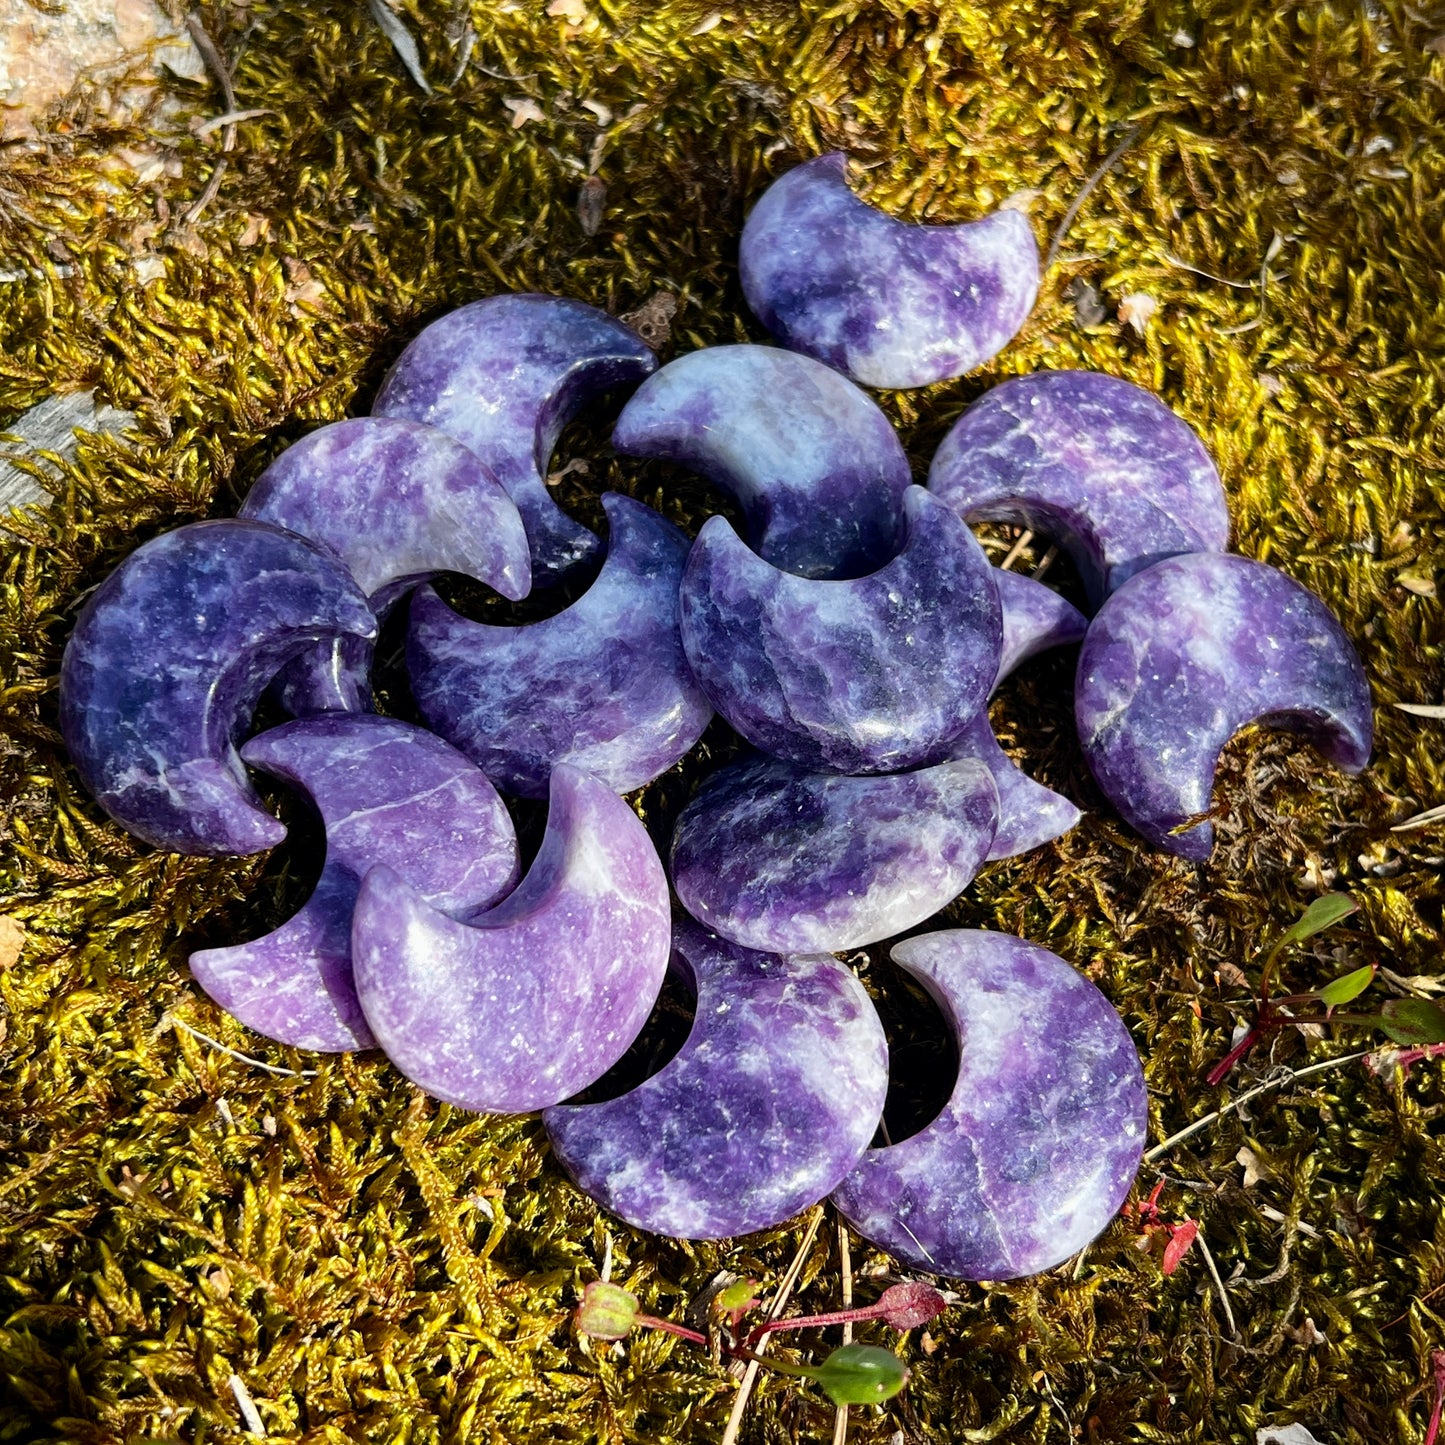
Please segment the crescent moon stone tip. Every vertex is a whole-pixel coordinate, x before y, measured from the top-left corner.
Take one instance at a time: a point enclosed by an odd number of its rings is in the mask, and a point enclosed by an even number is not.
[[[978,221],[955,225],[912,225],[897,219],[859,199],[847,181],[847,156],[833,152],[792,168],[766,189],[744,225],[739,256],[742,284],[749,306],[782,345],[818,359],[866,386],[912,388],[966,374],[1000,351],[1020,329],[1035,304],[1040,278],[1038,247],[1028,217],[1015,210],[998,210]]]

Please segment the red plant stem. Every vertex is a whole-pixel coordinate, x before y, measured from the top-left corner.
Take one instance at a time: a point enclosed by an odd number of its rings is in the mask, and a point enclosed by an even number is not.
[[[1431,1362],[1434,1375],[1435,1397],[1424,1445],[1435,1445],[1441,1424],[1442,1412],[1445,1408],[1445,1351],[1434,1350],[1431,1354]]]
[[[639,1313],[633,1320],[637,1326],[661,1330],[705,1347],[709,1344],[706,1335],[670,1320]]]
[[[1206,1084],[1212,1087],[1222,1083],[1240,1060],[1251,1051],[1264,1035],[1268,1026],[1265,1020],[1262,1016],[1260,1021],[1250,1027],[1238,1044],[1233,1047],[1209,1072],[1206,1077]]]
[[[823,1314],[780,1319],[762,1323],[749,1332],[745,1342],[750,1347],[759,1339],[770,1332],[804,1328],[819,1328],[845,1324],[863,1322],[883,1317],[886,1311],[874,1306]]]

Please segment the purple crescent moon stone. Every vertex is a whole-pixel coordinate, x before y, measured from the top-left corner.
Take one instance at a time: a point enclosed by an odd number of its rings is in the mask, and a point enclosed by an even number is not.
[[[869,997],[851,970],[827,954],[778,956],[737,948],[685,922],[675,934],[674,959],[692,981],[696,998],[695,1023],[681,1050],[663,1069],[629,1094],[598,1105],[552,1107],[544,1116],[552,1147],[563,1168],[591,1198],[635,1226],[674,1237],[710,1240],[773,1227],[826,1196],[861,1158],[880,1119],[888,1085],[885,1036]]]
[[[353,913],[352,952],[355,984],[367,1022],[395,1066],[429,1094],[475,1111],[528,1112],[556,1104],[594,1083],[619,1059],[640,1032],[658,996],[670,953],[670,904],[665,874],[644,826],[608,785],[563,763],[552,773],[550,815],[539,853],[516,890],[490,910],[458,923],[433,907],[392,869],[380,864],[366,875]]]
[[[864,385],[886,388],[913,388],[967,373],[1000,351],[1020,329],[1033,307],[1039,284],[1038,248],[1026,215],[1002,209],[980,220],[960,225],[913,225],[898,220],[860,200],[847,183],[847,156],[834,152],[790,169],[767,189],[746,221],[740,244],[741,281],[749,307],[783,346],[816,358]]]
[[[926,920],[965,890],[988,854],[998,820],[998,797],[990,769],[976,761],[951,762],[916,772],[875,777],[848,777],[807,772],[781,760],[757,759],[724,768],[708,779],[677,821],[671,860],[674,887],[686,911],[708,927],[743,946],[782,952],[855,949],[891,936]]]
[[[1304,734],[1332,762],[1351,774],[1364,769],[1372,747],[1373,721],[1368,683],[1354,647],[1334,617],[1317,596],[1267,564],[1231,555],[1199,553],[1169,559],[1139,574],[1112,595],[1092,622],[1079,658],[1075,699],[1077,725],[1086,760],[1101,788],[1129,824],[1152,844],[1197,862],[1207,861],[1213,845],[1213,824],[1204,821],[1178,834],[1174,831],[1208,809],[1219,753],[1235,732],[1254,721]]]
[[[1227,506],[1217,468],[1193,430],[1154,395],[1117,377],[1085,371],[1042,371],[1003,382],[970,406],[946,436],[933,460],[927,486],[962,518],[1014,521],[1058,539],[1069,551],[1095,604],[1138,571],[1174,554],[1224,550],[1230,533]]]
[[[388,417],[360,417],[320,427],[283,452],[252,486],[239,515],[282,526],[332,550],[346,565],[379,617],[413,585],[443,571],[466,573],[515,601],[530,590],[530,564],[526,536],[517,507],[474,453],[435,427]],[[280,701],[293,714],[368,710],[371,647],[348,638],[319,648],[290,662],[279,682]]]
[[[137,837],[164,849],[193,854],[246,854],[270,848],[285,836],[285,828],[259,804],[235,747],[265,686],[288,661],[317,644],[345,635],[370,643],[377,624],[364,596],[339,562],[299,536],[257,521],[217,520],[192,524],[154,538],[132,553],[98,588],[82,610],[65,650],[60,675],[60,716],[65,741],[81,779],[107,813]]]
[[[637,383],[656,368],[656,357],[631,329],[596,308],[574,300],[539,294],[494,296],[465,305],[429,325],[408,346],[387,376],[372,412],[376,415],[402,417],[436,426],[473,450],[497,477],[520,509],[531,548],[534,584],[547,585],[598,550],[598,538],[556,506],[545,485],[546,469],[560,432],[588,401],[615,387]]]
[[[1071,603],[1047,586],[1014,572],[996,568],[992,574],[1002,608],[1002,652],[995,680],[995,687],[1027,660],[1046,650],[1083,641],[1089,622]]]
[[[871,398],[833,370],[797,353],[756,345],[730,345],[695,351],[670,363],[644,382],[622,411],[614,431],[613,444],[625,454],[671,459],[699,472],[742,504],[752,547],[767,563],[805,577],[855,576],[882,566],[896,551],[903,535],[903,495],[910,482],[910,465],[890,422]]]
[[[960,1060],[957,1082],[941,1114],[916,1135],[890,1146],[870,1150],[831,1197],[837,1209],[860,1234],[911,1267],[961,1279],[1002,1281],[1049,1270],[1100,1234],[1127,1195],[1140,1163],[1147,1125],[1147,1101],[1138,1053],[1118,1014],[1095,986],[1053,953],[1004,934],[951,929],[909,939],[893,947],[892,959],[924,985],[957,1035]]]
[[[462,618],[426,587],[412,601],[406,659],[417,704],[428,725],[476,761],[505,792],[531,797],[545,797],[552,767],[564,761],[595,774],[620,793],[640,787],[677,762],[700,737],[712,715],[707,699],[692,677],[678,630],[678,588],[689,546],[686,535],[645,505],[617,493],[602,498],[610,523],[608,555],[594,586],[569,608],[550,618],[518,628],[487,625]]]
[[[241,749],[244,761],[290,782],[309,797],[321,815],[326,835],[326,860],[314,892],[300,910],[277,930],[249,943],[197,952],[189,958],[193,976],[213,1000],[257,1033],[296,1047],[327,1052],[374,1047],[352,984],[350,937],[353,905],[363,877],[378,862],[388,865],[434,907],[452,915],[486,906],[511,889],[518,877],[518,846],[506,807],[482,771],[442,740],[407,723],[375,716],[334,714],[290,722],[254,738]]]
[[[686,564],[680,595],[682,638],[694,674],[721,715],[755,747],[813,770],[857,774],[898,771],[946,759],[950,743],[984,704],[997,672],[1002,640],[1001,608],[986,557],[967,527],[920,487],[905,493],[906,540],[901,552],[876,573],[852,580],[807,579],[777,569],[746,547],[723,517],[706,522]]]

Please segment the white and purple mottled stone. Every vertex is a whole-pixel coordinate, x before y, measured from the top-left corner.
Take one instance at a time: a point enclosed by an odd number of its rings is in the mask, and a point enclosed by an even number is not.
[[[868,395],[833,370],[801,354],[758,345],[728,345],[691,352],[666,365],[643,383],[620,414],[612,441],[625,454],[671,459],[700,473],[740,502],[747,522],[749,544],[767,563],[805,577],[856,576],[882,566],[897,550],[903,534],[903,495],[911,480],[908,460],[889,420]]]
[[[367,1021],[393,1065],[430,1095],[471,1110],[520,1113],[549,1107],[589,1086],[617,1062],[642,1029],[660,992],[671,948],[670,900],[664,870],[642,822],[608,785],[563,763],[552,773],[549,818],[540,850],[520,885],[498,905],[459,923],[436,909],[395,871],[381,864],[368,871],[355,904],[352,926],[353,979]]]
[[[1077,824],[1082,814],[1074,803],[1026,775],[999,745],[985,710],[979,711],[950,746],[954,759],[972,758],[985,764],[992,773],[999,795],[999,823],[987,857],[992,862],[1019,855],[1061,836]],[[1045,650],[1079,641],[1087,629],[1087,620],[1070,603],[1044,585],[1010,571],[995,568],[993,577],[1002,605],[1003,647],[994,687],[1024,661]]]
[[[1122,1204],[1137,1173],[1147,1129],[1147,1101],[1138,1052],[1116,1011],[1091,982],[1050,951],[1009,935],[952,929],[912,938],[893,946],[891,958],[924,985],[956,1034],[960,1057],[958,1079],[941,1114],[915,1136],[869,1152],[830,1198],[857,1232],[911,1267],[955,1278],[996,1281],[1035,1274],[1061,1263],[1097,1236]]]
[[[1087,631],[1088,621],[1082,613],[1058,593],[1029,577],[997,567],[992,574],[1001,602],[1003,643],[995,687],[1027,660],[1047,650],[1080,642]]]
[[[246,854],[272,847],[286,835],[284,826],[260,805],[236,748],[265,686],[295,655],[343,635],[368,643],[376,636],[376,618],[344,566],[310,541],[262,522],[228,519],[195,523],[156,537],[131,554],[94,592],[82,610],[65,650],[60,673],[60,719],[65,742],[80,778],[107,813],[136,836],[159,847],[189,854]]]
[[[192,953],[189,961],[193,977],[214,1001],[256,1032],[294,1047],[323,1051],[362,1049],[376,1045],[353,988],[350,943],[353,906],[363,877],[378,862],[388,865],[433,907],[453,915],[489,905],[514,886],[519,874],[517,840],[505,805],[481,770],[436,736],[398,720],[368,715],[333,714],[293,721],[255,737],[240,750],[246,763],[282,778],[304,793],[320,814],[326,838],[326,860],[312,895],[296,914],[271,933],[250,942]]]
[[[604,392],[640,381],[657,367],[656,357],[635,332],[599,309],[571,299],[539,294],[499,295],[467,304],[430,324],[409,345],[387,375],[372,414],[408,418],[437,427],[473,450],[495,474],[520,510],[530,544],[534,584],[548,585],[599,549],[598,538],[557,506],[545,484],[546,469],[559,435],[584,405]]]
[[[759,758],[731,765],[710,776],[676,822],[670,868],[678,898],[689,914],[724,937],[743,946],[779,952],[834,951],[862,947],[921,923],[962,893],[987,857],[998,821],[998,794],[989,768],[973,760],[951,762],[910,773],[858,778],[810,772],[780,760]]]
[[[696,999],[694,1026],[678,1054],[634,1091],[602,1104],[553,1107],[543,1115],[554,1154],[580,1189],[631,1225],[672,1237],[703,1239],[729,1237],[776,1226],[826,1196],[861,1159],[881,1116],[887,1089],[887,1047],[881,1024],[865,990],[851,970],[828,954],[775,955],[740,949],[686,922],[674,934],[674,962],[690,978]]]
[[[905,492],[906,541],[899,554],[873,575],[846,580],[804,578],[775,568],[750,550],[721,516],[706,522],[687,562],[680,593],[681,636],[694,674],[719,713],[755,747],[813,770],[853,774],[899,771],[946,759],[951,742],[982,707],[996,675],[1002,640],[1001,609],[987,558],[967,527],[921,487]]]
[[[595,774],[620,793],[642,786],[676,763],[700,737],[713,715],[706,697],[693,678],[682,647],[678,623],[678,589],[689,547],[687,536],[650,508],[620,494],[606,494],[602,500],[610,522],[608,556],[594,584],[574,605],[550,618],[518,628],[489,625],[461,618],[428,587],[412,600],[407,645],[407,664],[417,705],[429,726],[472,758],[504,792],[527,797],[545,797],[552,767],[564,761]]]
[[[1015,521],[1056,539],[1068,550],[1095,605],[1136,572],[1174,554],[1224,550],[1230,533],[1227,505],[1217,468],[1193,430],[1154,395],[1120,378],[1088,371],[1043,371],[1002,382],[967,409],[945,438],[931,464],[929,489],[965,519]]]
[[[330,549],[345,563],[379,618],[411,587],[443,570],[467,574],[515,601],[528,594],[531,574],[526,535],[515,504],[474,452],[436,428],[398,418],[361,416],[320,427],[287,449],[257,479],[238,514],[286,528]],[[347,638],[292,660],[277,683],[278,699],[293,715],[370,709],[370,646]]]
[[[1237,556],[1199,552],[1160,562],[1114,592],[1091,624],[1080,655],[1075,692],[1076,722],[1086,761],[1103,791],[1128,823],[1153,845],[1203,863],[1212,851],[1214,829],[1207,820],[1178,833],[1174,831],[1208,809],[1219,754],[1232,735],[1251,721],[1303,734],[1344,771],[1357,774],[1368,762],[1374,735],[1369,686],[1354,647],[1334,616],[1314,594],[1272,566]]]
[[[810,355],[865,385],[886,388],[918,387],[967,373],[1002,350],[1026,321],[1037,295],[1040,273],[1037,245],[1028,218],[1017,210],[999,210],[975,222],[955,225],[908,224],[866,203],[849,187],[845,154],[819,156],[786,172],[766,190],[747,219],[740,242],[740,279],[751,310],[784,347]]]

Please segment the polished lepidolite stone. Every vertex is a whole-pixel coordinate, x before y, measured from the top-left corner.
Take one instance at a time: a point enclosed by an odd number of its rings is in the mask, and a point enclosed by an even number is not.
[[[681,758],[702,733],[713,714],[684,657],[678,626],[678,588],[689,546],[684,534],[645,505],[615,493],[602,498],[611,525],[607,558],[593,586],[573,606],[550,618],[518,628],[488,625],[461,618],[427,587],[412,599],[406,660],[417,704],[428,725],[472,758],[504,792],[531,797],[545,796],[552,767],[564,761],[593,773],[621,793],[642,786]]]
[[[353,978],[366,1020],[391,1061],[413,1082],[442,1100],[476,1111],[528,1112],[558,1103],[594,1083],[621,1057],[643,1027],[661,988],[670,952],[671,924],[667,879],[646,830],[631,809],[607,785],[564,763],[552,773],[550,814],[540,851],[521,883],[501,903],[466,922],[453,921],[385,864],[369,870],[352,915]]]
[[[691,982],[696,1000],[694,1026],[678,1054],[634,1091],[601,1104],[549,1108],[544,1118],[555,1157],[587,1195],[634,1226],[677,1238],[713,1239],[774,1227],[826,1196],[861,1158],[881,1116],[887,1088],[887,1050],[883,1031],[869,997],[851,970],[828,954],[778,956],[738,948],[686,922],[674,934],[674,961]]]
[[[1076,804],[1025,774],[1002,748],[995,735],[986,711],[981,712],[967,725],[963,733],[954,739],[950,750],[956,760],[971,759],[985,766],[992,776],[998,795],[998,822],[985,857],[990,862],[1020,855],[1059,837],[1076,825],[1082,815]]]
[[[451,915],[487,906],[513,887],[519,874],[516,837],[504,803],[484,774],[459,752],[430,733],[397,720],[369,715],[334,714],[294,721],[255,737],[240,750],[246,763],[286,780],[305,794],[320,814],[326,837],[326,860],[314,891],[302,908],[278,929],[251,942],[191,954],[191,973],[210,997],[248,1027],[290,1046],[326,1052],[374,1047],[352,984],[350,941],[353,906],[363,877],[376,863],[386,864],[432,906]]]
[[[556,506],[544,483],[548,463],[560,433],[585,404],[612,388],[635,384],[656,368],[656,357],[631,329],[596,308],[574,300],[539,294],[498,295],[465,305],[430,324],[409,345],[388,374],[372,412],[376,415],[408,418],[437,427],[473,450],[498,478],[520,510],[530,544],[534,583],[546,586],[599,549],[598,538]]]
[[[988,560],[967,527],[920,487],[905,493],[906,540],[899,555],[874,574],[851,580],[808,579],[780,571],[752,552],[721,516],[706,522],[686,564],[680,596],[682,638],[693,673],[723,717],[755,747],[809,769],[854,774],[899,771],[947,758],[949,745],[983,705],[998,670],[1002,635],[1000,604]]]
[[[1154,395],[1119,378],[1091,371],[1043,371],[1002,382],[967,409],[941,444],[930,469],[928,488],[965,519],[1016,521],[1054,538],[1068,549],[1095,604],[1134,574],[1166,557],[1182,553],[1223,550],[1229,538],[1228,510],[1217,468],[1193,430]]]
[[[869,1152],[831,1196],[838,1210],[859,1233],[910,1267],[970,1280],[1005,1280],[1042,1272],[1067,1259],[1098,1235],[1122,1204],[1136,1175],[1146,1134],[1147,1102],[1139,1058],[1127,1029],[1100,990],[1058,956],[1014,936],[952,929],[916,937],[893,946],[891,957],[929,991],[958,1039],[959,1075],[940,1116],[911,1138]]]
[[[1087,631],[1088,621],[1071,603],[1050,588],[1026,576],[996,568],[992,575],[998,592],[1002,611],[1002,650],[995,686],[1025,661],[1047,650],[1080,642]]]
[[[957,225],[916,225],[902,222],[863,202],[849,187],[845,154],[821,155],[785,173],[765,191],[744,225],[739,258],[742,285],[750,308],[782,345],[818,359],[865,385],[888,388],[918,387],[967,373],[1000,351],[1019,330],[1034,305],[1040,280],[1037,245],[1028,218],[1017,210],[1000,210],[978,221]]]
[[[835,371],[798,353],[757,345],[731,345],[691,352],[668,364],[643,383],[624,408],[614,429],[613,444],[626,454],[670,459],[696,470],[740,502],[747,522],[749,543],[764,560],[785,571],[808,577],[856,576],[884,565],[897,550],[903,535],[903,494],[910,482],[910,465],[890,422],[872,399]]]
[[[875,777],[849,777],[809,772],[786,762],[763,758],[730,765],[708,779],[677,821],[671,856],[672,878],[679,900],[693,917],[736,944],[778,952],[833,951],[862,947],[919,924],[957,897],[970,883],[990,850],[998,820],[998,796],[989,768],[975,760],[949,763],[915,772]]]
[[[287,449],[257,479],[238,514],[284,527],[326,547],[342,559],[379,617],[414,585],[442,571],[466,573],[515,601],[530,590],[530,564],[526,536],[517,507],[473,451],[434,427],[391,417],[360,417],[320,427]],[[371,647],[347,638],[293,660],[277,682],[281,701],[294,715],[368,709]]]
[[[285,828],[259,804],[235,747],[265,686],[293,656],[343,635],[368,643],[376,636],[376,618],[343,565],[309,541],[267,524],[244,519],[193,523],[153,539],[131,554],[94,592],[82,610],[64,653],[60,678],[60,717],[66,745],[82,780],[108,814],[138,837],[161,848],[192,854],[245,854],[271,847],[285,836]]]
[[[1076,720],[1084,755],[1102,790],[1129,824],[1154,845],[1201,863],[1210,855],[1215,830],[1209,821],[1174,832],[1208,809],[1219,753],[1235,732],[1254,721],[1304,734],[1334,763],[1352,774],[1365,768],[1372,747],[1373,719],[1368,683],[1354,647],[1328,608],[1303,586],[1266,564],[1231,555],[1199,553],[1163,561],[1132,579],[1109,598],[1091,625],[1080,654],[1075,693]]]

